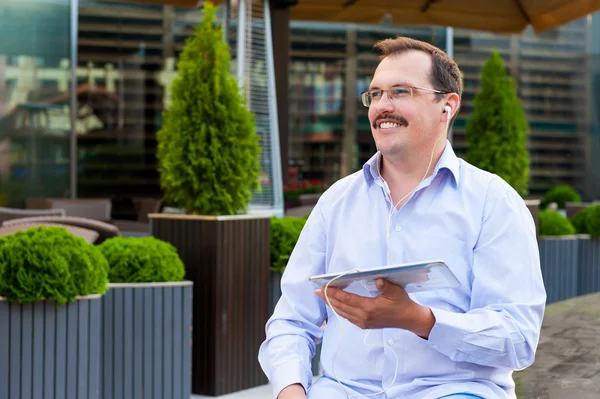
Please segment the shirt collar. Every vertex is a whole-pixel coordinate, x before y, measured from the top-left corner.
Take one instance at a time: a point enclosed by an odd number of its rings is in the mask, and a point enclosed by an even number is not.
[[[460,167],[459,160],[454,151],[449,141],[447,140],[445,148],[440,159],[434,169],[433,176],[437,175],[439,171],[445,169],[450,171],[454,179],[455,187],[458,188],[460,177]],[[365,179],[368,185],[381,178],[380,171],[380,167],[382,155],[378,150],[363,166],[363,173]]]

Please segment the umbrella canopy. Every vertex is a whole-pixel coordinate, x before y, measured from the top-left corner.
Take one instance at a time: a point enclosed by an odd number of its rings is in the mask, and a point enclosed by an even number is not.
[[[554,28],[592,13],[600,9],[600,0],[299,0],[297,5],[291,7],[291,17],[295,20],[376,24],[380,23],[385,17],[390,16],[393,25],[431,25],[509,33],[521,33],[529,24],[538,33]],[[145,2],[167,4],[182,6],[196,6],[202,2],[199,0],[141,0]],[[223,0],[214,0],[213,3],[223,3]],[[236,4],[238,0],[231,0],[232,5]],[[278,2],[292,3],[288,0]]]
[[[538,33],[554,28],[592,13],[600,9],[600,0],[300,0],[297,6],[291,9],[292,19],[335,22],[368,23],[379,23],[389,14],[394,25],[431,25],[509,33],[521,33],[529,24]]]

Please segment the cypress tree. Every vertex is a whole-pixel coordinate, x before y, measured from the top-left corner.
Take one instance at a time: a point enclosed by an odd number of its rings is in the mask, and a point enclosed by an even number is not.
[[[500,176],[516,190],[520,195],[524,196],[528,194],[529,162],[528,153],[526,148],[527,134],[529,128],[525,113],[519,100],[512,80],[508,77],[501,57],[495,49],[482,69],[481,88],[474,100],[474,109],[466,126],[466,137],[468,146],[466,160],[475,166]]]
[[[191,214],[214,215],[229,215],[244,212],[252,196],[252,191],[259,188],[260,162],[260,139],[256,134],[254,116],[246,107],[245,100],[236,80],[230,73],[230,58],[229,47],[223,39],[222,27],[215,21],[216,7],[209,3],[205,3],[201,23],[195,28],[195,35],[187,40],[178,62],[178,75],[171,84],[172,102],[163,114],[165,123],[157,134],[158,146],[157,150],[158,168],[165,201],[172,206],[184,209]]]

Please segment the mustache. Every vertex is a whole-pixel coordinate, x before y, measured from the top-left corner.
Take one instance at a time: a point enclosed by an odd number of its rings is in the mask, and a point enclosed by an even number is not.
[[[375,119],[372,124],[372,128],[377,128],[377,126],[380,120],[390,120],[395,122],[401,125],[408,126],[409,124],[407,120],[401,116],[392,114],[387,114],[389,115],[381,115],[376,118]]]

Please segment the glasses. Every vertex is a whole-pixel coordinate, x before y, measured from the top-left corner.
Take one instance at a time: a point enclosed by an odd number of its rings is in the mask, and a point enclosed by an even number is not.
[[[415,87],[396,86],[389,89],[385,90],[380,89],[370,90],[361,93],[362,102],[365,107],[370,107],[373,103],[377,103],[382,97],[386,91],[388,95],[388,99],[392,102],[396,102],[403,99],[412,97],[415,90],[420,90],[438,94],[447,94],[449,93],[429,88]]]

